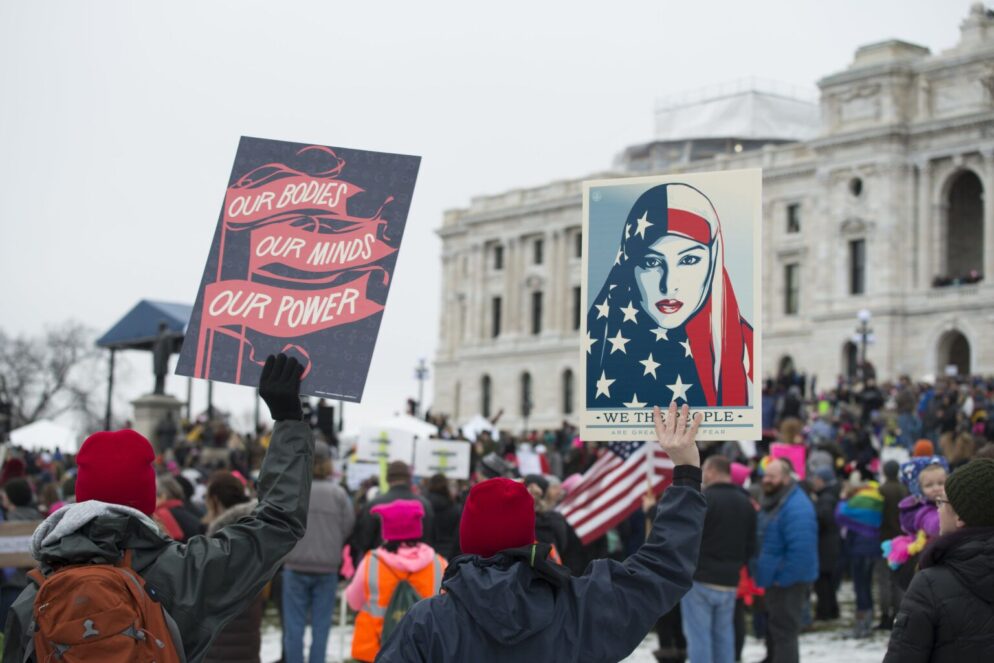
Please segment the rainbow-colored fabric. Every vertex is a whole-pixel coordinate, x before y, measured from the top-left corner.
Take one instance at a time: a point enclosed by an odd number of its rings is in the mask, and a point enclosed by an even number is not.
[[[871,482],[866,486],[860,489],[851,497],[839,504],[838,519],[839,524],[865,536],[872,537],[877,536],[882,521],[883,509],[883,497],[876,482]]]

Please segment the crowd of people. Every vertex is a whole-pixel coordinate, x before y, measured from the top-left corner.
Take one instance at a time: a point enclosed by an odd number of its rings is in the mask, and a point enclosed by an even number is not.
[[[6,448],[0,479],[4,520],[43,521],[54,532],[87,500],[122,506],[93,513],[75,536],[36,541],[33,551],[47,572],[90,551],[79,539],[103,536],[104,551],[135,548],[133,567],[178,623],[188,660],[259,661],[262,620],[268,605],[274,604],[283,629],[283,662],[324,661],[337,595],[341,593],[356,614],[350,655],[357,661],[374,661],[389,642],[384,660],[501,660],[453,634],[457,631],[536,655],[554,651],[544,631],[555,630],[590,649],[589,660],[618,660],[655,627],[658,661],[739,661],[748,632],[766,642],[768,661],[798,661],[800,633],[828,621],[854,639],[891,629],[890,660],[968,660],[993,640],[959,637],[979,619],[991,619],[994,509],[991,491],[994,460],[994,380],[971,376],[924,381],[840,383],[830,390],[816,392],[804,377],[791,371],[763,385],[763,440],[701,444],[704,508],[696,525],[675,514],[673,504],[647,495],[640,508],[596,540],[583,543],[557,508],[603,451],[597,444],[581,441],[572,425],[518,436],[500,431],[498,418],[473,438],[470,480],[413,476],[405,462],[390,463],[383,474],[348,490],[341,470],[352,452],[335,437],[308,425],[286,379],[267,397],[277,428],[257,436],[239,436],[214,421],[186,427],[157,455],[124,432],[95,434],[76,455]],[[515,593],[521,561],[546,585],[596,600],[607,643],[569,630],[586,607],[565,612],[542,591],[523,603]],[[42,587],[24,568],[7,568],[0,587],[0,616],[10,637],[23,639],[31,619],[24,596]],[[684,588],[650,551],[676,545],[690,561]],[[627,615],[633,607],[613,606],[620,596],[662,616],[615,622],[608,609]],[[842,624],[838,597],[842,583],[852,583],[856,606],[851,623]],[[305,434],[317,436],[309,470],[288,450]],[[467,439],[448,417],[428,413],[442,438]],[[954,597],[964,618],[950,625],[947,606]],[[444,599],[424,608],[418,600],[437,595],[444,583]],[[611,594],[638,577],[645,588]],[[311,626],[310,652],[304,652],[304,630]],[[679,534],[664,544],[659,527]],[[142,526],[116,525],[127,516]],[[972,600],[988,607],[967,613]],[[116,534],[95,534],[96,523]],[[210,580],[191,579],[209,568]],[[7,641],[7,654],[24,652]],[[266,560],[253,558],[265,544]],[[423,657],[410,655],[413,641]]]

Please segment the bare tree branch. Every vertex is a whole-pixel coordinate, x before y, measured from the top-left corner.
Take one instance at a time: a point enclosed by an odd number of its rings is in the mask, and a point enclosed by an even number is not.
[[[93,343],[94,333],[78,323],[70,321],[51,329],[36,337],[19,336],[13,339],[0,329],[0,397],[11,405],[12,428],[25,425],[41,418],[54,417],[67,412],[76,412],[88,418],[94,417],[97,409],[94,396],[98,381],[95,363],[100,353]]]

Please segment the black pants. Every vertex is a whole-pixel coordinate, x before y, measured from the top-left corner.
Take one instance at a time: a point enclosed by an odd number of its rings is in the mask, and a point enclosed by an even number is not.
[[[733,619],[735,634],[735,661],[741,661],[742,653],[744,647],[746,636],[746,618],[745,620],[746,607],[742,598],[736,600]]]
[[[840,614],[836,593],[836,584],[834,572],[822,572],[819,576],[814,585],[817,601],[815,616],[815,620],[830,620],[839,618]]]
[[[657,621],[655,629],[659,640],[659,649],[665,655],[657,660],[664,660],[674,663],[685,661],[687,643],[682,630],[682,619],[679,603],[672,610]]]
[[[772,646],[771,659],[772,663],[799,663],[799,637],[802,626],[802,614],[805,598],[810,592],[810,586],[804,582],[786,587],[772,587],[766,590],[766,601],[769,618],[769,641]]]

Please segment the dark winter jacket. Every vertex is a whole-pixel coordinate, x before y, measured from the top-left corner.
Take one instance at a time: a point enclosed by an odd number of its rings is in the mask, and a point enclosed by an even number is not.
[[[558,511],[536,511],[535,528],[537,541],[554,545],[561,558],[569,553],[569,526],[563,515]]]
[[[800,583],[811,583],[819,576],[817,522],[813,504],[798,484],[794,484],[775,508],[762,510],[759,515],[759,527],[762,539],[761,550],[757,564],[756,581],[759,586],[766,588],[776,586],[785,587]]]
[[[559,566],[560,576],[542,569],[549,563],[539,554],[533,561],[504,552],[485,560],[468,554],[452,560],[442,584],[442,594],[416,604],[385,644],[376,660],[381,662],[468,661],[483,663],[503,661],[616,662],[626,657],[639,645],[658,618],[669,611],[691,587],[707,505],[699,489],[700,469],[679,465],[674,471],[674,483],[664,494],[649,538],[637,553],[623,562],[596,560],[583,576],[571,577]]]
[[[835,516],[836,509],[840,495],[840,486],[836,483],[825,487],[817,493],[814,504],[818,523],[818,548],[819,568],[822,573],[833,573],[836,569],[841,547],[841,541],[839,529]]]
[[[225,662],[248,663],[260,663],[261,623],[264,607],[264,598],[261,593],[248,607],[226,625],[212,644],[205,658],[205,663]],[[208,526],[206,536],[214,536],[223,528],[236,522],[241,518],[249,516],[258,503],[255,499],[244,503],[230,507]]]
[[[240,614],[229,622],[214,641],[204,659],[204,663],[260,663],[261,633],[261,626],[265,605],[265,597],[261,592]]]
[[[427,497],[432,506],[434,514],[433,529],[434,550],[449,561],[460,554],[459,529],[461,514],[461,508],[450,497],[434,493],[428,493]]]
[[[153,516],[156,520],[171,518],[179,529],[174,536],[177,541],[184,542],[194,536],[206,533],[200,518],[190,507],[180,500],[169,500],[159,504]],[[171,533],[170,529],[166,528],[167,533]]]
[[[305,532],[313,462],[313,438],[310,427],[301,422],[278,421],[259,478],[259,504],[251,516],[221,530],[214,538],[195,536],[183,545],[164,536],[152,520],[137,510],[90,500],[57,511],[36,531],[32,548],[45,573],[53,566],[88,562],[98,559],[117,562],[125,550],[133,550],[132,567],[145,578],[147,592],[164,606],[182,639],[182,652],[189,663],[201,661],[220,630],[252,602],[275,573],[280,562]],[[26,649],[33,648],[32,609],[37,588],[31,583],[13,604],[7,624],[3,660],[24,661]]]
[[[922,554],[920,572],[916,574],[899,607],[884,663],[988,663],[994,660],[994,528],[965,528],[934,540]]]
[[[740,577],[740,570],[755,555],[756,531],[756,513],[746,491],[731,483],[721,483],[709,486],[704,491],[707,507],[699,560],[694,579],[699,582],[728,587],[737,587]]]
[[[883,517],[880,529],[880,538],[882,542],[902,535],[899,504],[902,500],[908,496],[908,489],[899,481],[889,480],[880,485],[880,492],[884,499],[883,508]]]

